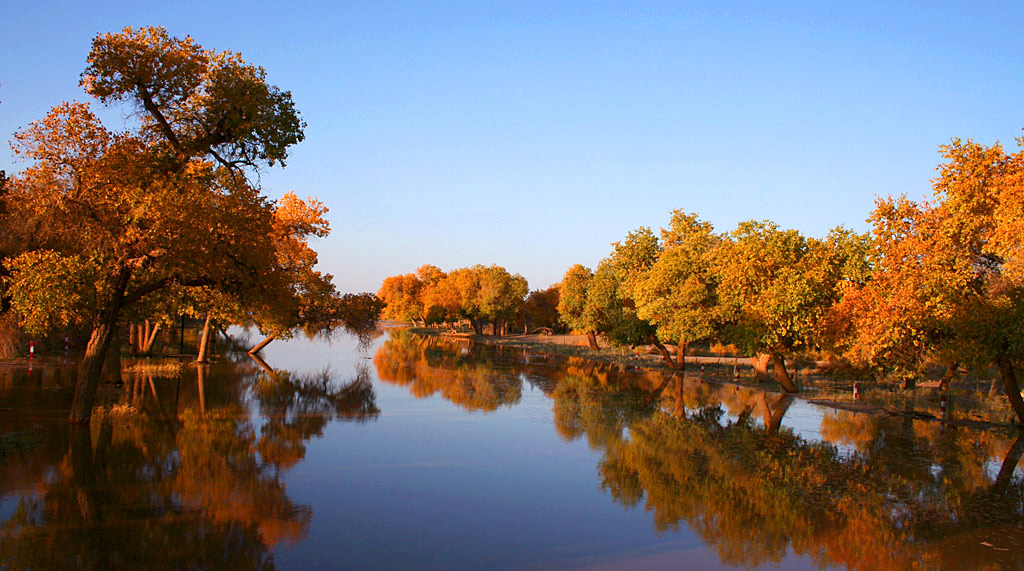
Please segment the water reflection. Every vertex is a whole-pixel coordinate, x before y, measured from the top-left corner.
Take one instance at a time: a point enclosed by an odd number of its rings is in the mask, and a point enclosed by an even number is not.
[[[585,438],[590,447],[603,453],[598,466],[602,488],[617,502],[630,508],[644,506],[659,534],[687,528],[698,535],[723,564],[750,566],[779,563],[790,553],[804,555],[820,567],[877,568],[1023,568],[1016,551],[1024,544],[1024,481],[1014,471],[1024,451],[1024,437],[949,427],[904,415],[890,417],[820,409],[820,441],[801,437],[784,422],[794,397],[746,387],[632,372],[611,364],[568,359],[561,363],[490,347],[462,345],[398,333],[381,347],[374,359],[381,379],[408,387],[415,396],[439,394],[463,408],[490,410],[507,402],[505,395],[521,395],[521,378],[533,383],[553,400],[555,430],[565,439]]]
[[[0,567],[298,567],[322,561],[343,546],[350,566],[490,566],[632,564],[639,552],[711,564],[751,566],[794,563],[794,554],[819,567],[880,568],[1022,568],[1016,549],[1024,542],[1024,482],[1017,467],[1024,452],[1024,438],[916,420],[913,416],[876,416],[818,408],[790,396],[605,363],[420,337],[394,330],[378,343],[371,365],[299,375],[244,356],[201,368],[169,366],[128,368],[121,385],[104,384],[105,414],[97,414],[90,430],[76,430],[64,421],[72,373],[59,367],[0,371],[0,435],[25,434],[36,440],[0,459]],[[350,423],[324,454],[309,459],[312,439],[337,436],[330,423]],[[390,386],[377,389],[402,411],[382,418],[374,376]],[[436,400],[412,415],[407,393]],[[472,414],[452,414],[441,398]]]
[[[522,384],[516,360],[498,361],[483,358],[482,345],[447,343],[434,336],[420,337],[402,329],[390,330],[390,336],[378,349],[373,359],[378,378],[390,384],[408,387],[411,394],[421,399],[437,394],[467,410],[476,411],[493,411],[502,406],[512,406],[520,401]]]
[[[63,370],[56,368],[43,377],[21,371],[0,371],[0,434],[35,433],[41,444],[0,464],[0,498],[18,497],[0,531],[2,566],[16,568],[121,568],[130,567],[273,568],[273,546],[299,541],[308,534],[313,507],[291,501],[280,474],[304,458],[306,442],[332,420],[365,422],[379,415],[369,374],[365,367],[347,381],[340,381],[327,371],[311,377],[296,376],[261,363],[240,360],[202,367],[144,366],[123,376],[123,385],[107,384],[105,398],[115,403],[96,415],[90,427],[73,427],[57,420],[66,411],[68,393]]]

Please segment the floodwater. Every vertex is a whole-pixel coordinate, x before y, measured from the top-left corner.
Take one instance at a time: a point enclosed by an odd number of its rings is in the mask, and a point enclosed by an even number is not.
[[[417,336],[392,328],[363,347],[350,337],[327,342],[275,342],[266,349],[263,363],[229,354],[210,367],[126,372],[122,385],[104,384],[91,428],[73,428],[64,421],[74,369],[59,362],[37,362],[34,369],[0,369],[0,568],[445,568],[681,568],[1022,569],[1024,537],[1024,440],[1013,433],[981,432],[900,416],[876,416],[833,410],[753,388],[618,369],[609,365]]]

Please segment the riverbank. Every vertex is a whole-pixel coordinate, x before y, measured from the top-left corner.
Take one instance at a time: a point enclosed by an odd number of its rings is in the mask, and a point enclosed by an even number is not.
[[[902,390],[898,383],[872,380],[857,381],[834,379],[820,372],[822,363],[804,359],[794,359],[790,371],[801,391],[796,397],[820,406],[879,415],[904,416],[956,426],[1000,430],[1021,428],[997,382],[989,379],[961,379],[945,391],[939,390],[939,382],[932,380],[920,382],[915,389]],[[590,349],[586,335],[517,334],[501,336],[477,335],[462,331],[454,332],[429,328],[410,327],[413,333],[463,341],[522,349],[540,355],[578,358],[617,365],[624,370],[633,370],[670,372],[713,382],[757,387],[772,392],[782,392],[778,383],[771,378],[757,375],[748,357],[735,354],[701,355],[686,354],[684,371],[669,368],[654,348],[636,353],[623,348],[601,344],[597,350]]]

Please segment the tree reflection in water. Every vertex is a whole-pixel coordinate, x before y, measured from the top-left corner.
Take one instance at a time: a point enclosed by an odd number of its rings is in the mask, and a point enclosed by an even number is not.
[[[1024,482],[1012,475],[1024,451],[1024,438],[950,427],[911,418],[856,414],[844,411],[824,413],[821,426],[822,442],[803,439],[782,423],[794,397],[741,387],[642,373],[629,373],[614,365],[567,358],[558,367],[547,362],[538,385],[553,401],[555,428],[564,439],[585,438],[591,448],[604,452],[598,467],[603,487],[618,503],[650,512],[658,533],[689,527],[729,565],[777,564],[790,552],[808,556],[820,566],[844,566],[857,569],[908,568],[1023,568],[1017,549],[1024,544]],[[492,410],[505,402],[502,395],[521,395],[519,380],[537,377],[536,360],[490,347],[462,346],[403,333],[393,334],[373,359],[381,379],[408,387],[415,396],[439,394],[468,410]]]
[[[520,401],[523,382],[514,363],[501,363],[483,358],[480,345],[446,343],[435,336],[416,336],[405,330],[393,328],[388,339],[378,349],[373,360],[379,379],[390,384],[408,387],[411,394],[419,399],[437,394],[469,411],[495,411],[501,406],[512,406]]]
[[[0,527],[0,548],[4,565],[13,568],[273,568],[270,550],[277,543],[298,541],[307,535],[313,508],[293,503],[288,497],[279,473],[304,458],[306,439],[321,435],[324,426],[333,419],[367,421],[378,414],[368,370],[364,367],[348,382],[338,382],[328,373],[305,377],[239,362],[187,370],[174,379],[154,378],[152,373],[129,374],[121,402],[106,413],[94,415],[91,427],[69,427],[64,454],[46,469],[33,472],[32,482],[11,483],[20,487],[30,484],[38,492],[22,496],[12,517]],[[0,481],[0,493],[8,487]]]

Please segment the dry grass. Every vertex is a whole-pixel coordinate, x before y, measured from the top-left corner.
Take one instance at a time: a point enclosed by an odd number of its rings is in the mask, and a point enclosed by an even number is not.
[[[179,376],[187,364],[180,361],[162,361],[144,360],[130,363],[122,366],[122,373],[127,374],[153,376],[151,377],[173,378]]]

